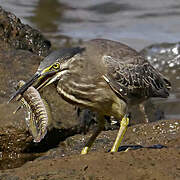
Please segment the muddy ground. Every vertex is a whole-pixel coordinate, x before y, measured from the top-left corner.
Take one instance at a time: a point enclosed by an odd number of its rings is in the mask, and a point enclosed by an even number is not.
[[[123,179],[136,180],[146,180],[144,179],[153,180],[178,180],[180,177],[180,127],[179,129],[180,121],[176,120],[167,120],[165,121],[161,121],[154,123],[136,125],[129,127],[120,150],[124,150],[129,146],[129,150],[125,152],[121,151],[116,153],[112,153],[108,152],[116,135],[117,131],[105,131],[101,133],[92,149],[88,155],[80,155],[80,150],[84,143],[86,141],[90,134],[86,135],[76,135],[68,138],[62,142],[55,148],[45,153],[39,158],[33,161],[30,161],[21,167],[8,170],[2,170],[0,174],[0,179],[4,180],[7,179],[14,179],[19,180],[23,179],[34,180],[56,180],[73,179],[92,180],[96,179],[109,180]]]

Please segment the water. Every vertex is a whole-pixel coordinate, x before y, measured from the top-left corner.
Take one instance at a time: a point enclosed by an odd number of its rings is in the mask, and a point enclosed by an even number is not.
[[[133,0],[135,1],[127,0],[123,0],[119,1],[115,0],[98,0],[100,1],[92,0],[91,1],[85,0],[41,0],[37,1],[33,0],[25,1],[27,0],[0,0],[2,7],[14,13],[25,23],[27,23],[34,27],[39,29],[54,42],[58,45],[58,39],[64,37],[65,41],[69,38],[86,40],[93,38],[106,38],[121,41],[139,50],[147,45],[158,42],[176,42],[179,40],[180,34],[179,28],[180,2],[176,0],[170,0],[172,1],[164,0],[162,4],[162,0]]]

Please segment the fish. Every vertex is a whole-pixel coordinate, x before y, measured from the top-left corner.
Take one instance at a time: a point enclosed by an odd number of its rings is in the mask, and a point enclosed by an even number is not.
[[[32,86],[30,86],[23,94],[16,97],[16,100],[20,102],[20,105],[14,113],[16,113],[19,109],[23,108],[25,111],[25,118],[26,124],[31,135],[32,135],[34,143],[35,142],[40,142],[45,136],[47,132],[48,126],[52,118],[51,116],[51,112],[48,104],[46,100],[42,98],[41,97],[38,91]],[[17,90],[25,84],[25,82],[21,80],[21,81],[18,82],[16,89]]]

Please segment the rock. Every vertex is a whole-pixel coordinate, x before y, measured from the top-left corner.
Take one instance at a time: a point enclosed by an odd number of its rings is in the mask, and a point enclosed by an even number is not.
[[[16,49],[22,49],[30,51],[34,53],[42,56],[46,56],[48,53],[51,46],[51,45],[50,41],[45,38],[39,31],[34,29],[28,25],[26,25],[22,24],[19,18],[18,18],[13,14],[9,12],[7,12],[0,7],[0,39],[6,42]]]

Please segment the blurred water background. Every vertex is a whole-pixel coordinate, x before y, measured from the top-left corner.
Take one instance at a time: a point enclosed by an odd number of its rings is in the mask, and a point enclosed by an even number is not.
[[[17,16],[25,23],[37,28],[52,40],[58,44],[58,38],[73,38],[77,39],[79,38],[85,40],[98,37],[106,38],[120,41],[126,43],[139,50],[147,45],[158,42],[175,42],[179,41],[180,35],[180,24],[179,20],[180,16],[180,1],[176,0],[150,0],[97,0],[41,0],[0,0],[1,6],[7,10],[14,13]]]

